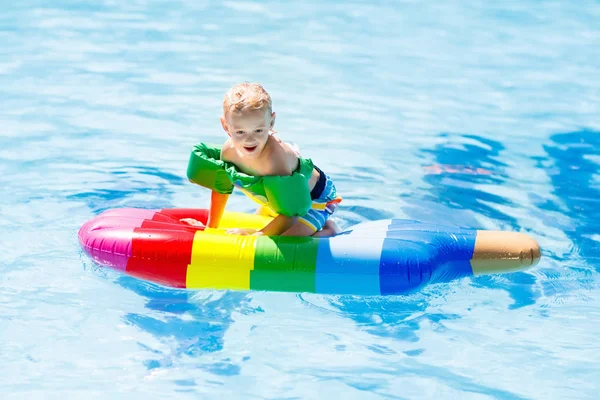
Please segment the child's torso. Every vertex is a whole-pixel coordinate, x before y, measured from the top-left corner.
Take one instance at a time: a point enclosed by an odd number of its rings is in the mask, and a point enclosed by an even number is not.
[[[253,176],[288,176],[295,172],[299,167],[299,153],[291,146],[285,143],[272,135],[270,135],[266,145],[259,157],[251,158],[243,156],[235,147],[231,146],[226,149],[223,154],[224,160],[231,162],[243,173]],[[314,167],[308,183],[311,191],[319,179],[319,173]]]

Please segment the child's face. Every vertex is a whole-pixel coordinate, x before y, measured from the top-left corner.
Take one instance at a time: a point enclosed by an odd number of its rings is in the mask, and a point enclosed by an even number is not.
[[[275,113],[269,113],[268,110],[243,110],[240,112],[231,112],[221,118],[221,122],[225,130],[230,137],[234,145],[244,156],[253,157],[260,155],[268,139],[270,129],[272,128],[275,120]]]

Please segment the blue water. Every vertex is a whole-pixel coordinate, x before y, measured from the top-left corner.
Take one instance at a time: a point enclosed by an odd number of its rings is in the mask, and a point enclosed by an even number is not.
[[[0,18],[0,393],[1,399],[328,398],[595,399],[600,388],[600,213],[600,4],[596,1],[376,1],[240,2],[117,0],[3,2]],[[280,137],[295,143],[334,179],[345,201],[335,220],[344,228],[363,221],[394,217],[524,232],[536,238],[543,248],[543,260],[529,271],[468,279],[432,286],[409,296],[367,298],[284,293],[170,290],[96,267],[80,251],[76,233],[81,224],[104,210],[116,207],[207,207],[209,193],[184,179],[190,147],[198,141],[224,141],[218,119],[223,94],[230,85],[245,80],[261,82],[272,94]],[[230,209],[251,211],[253,204],[239,193],[230,200]]]

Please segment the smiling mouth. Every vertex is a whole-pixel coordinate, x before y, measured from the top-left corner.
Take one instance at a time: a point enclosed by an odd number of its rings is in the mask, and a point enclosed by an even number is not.
[[[253,152],[257,147],[258,146],[244,146],[244,149],[249,152]]]

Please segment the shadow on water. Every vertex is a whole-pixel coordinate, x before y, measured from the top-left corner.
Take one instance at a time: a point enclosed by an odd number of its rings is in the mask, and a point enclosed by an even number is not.
[[[192,299],[194,292],[183,290],[176,290],[165,288],[122,275],[118,280],[120,285],[146,299],[144,312],[126,314],[123,318],[126,323],[137,327],[143,331],[152,335],[162,343],[168,345],[168,351],[161,351],[140,343],[140,347],[152,354],[144,363],[149,370],[157,368],[167,368],[177,364],[184,357],[196,359],[204,354],[220,352],[223,348],[225,335],[232,322],[231,316],[233,312],[249,313],[262,312],[260,308],[250,307],[248,295],[242,292],[227,292],[219,291],[203,292],[202,298]],[[210,358],[206,360],[198,359],[198,363],[193,367],[218,375],[237,375],[242,367],[229,358],[216,359]],[[246,361],[247,357],[237,361]]]
[[[556,134],[550,137],[550,143],[544,146],[547,156],[537,158],[537,167],[546,170],[552,184],[552,191],[556,196],[557,200],[539,201],[537,205],[541,210],[567,215],[568,219],[548,218],[545,222],[549,225],[557,228],[566,234],[574,244],[573,255],[578,256],[592,266],[596,271],[600,273],[600,223],[598,218],[600,211],[600,131],[582,130],[574,132]]]

